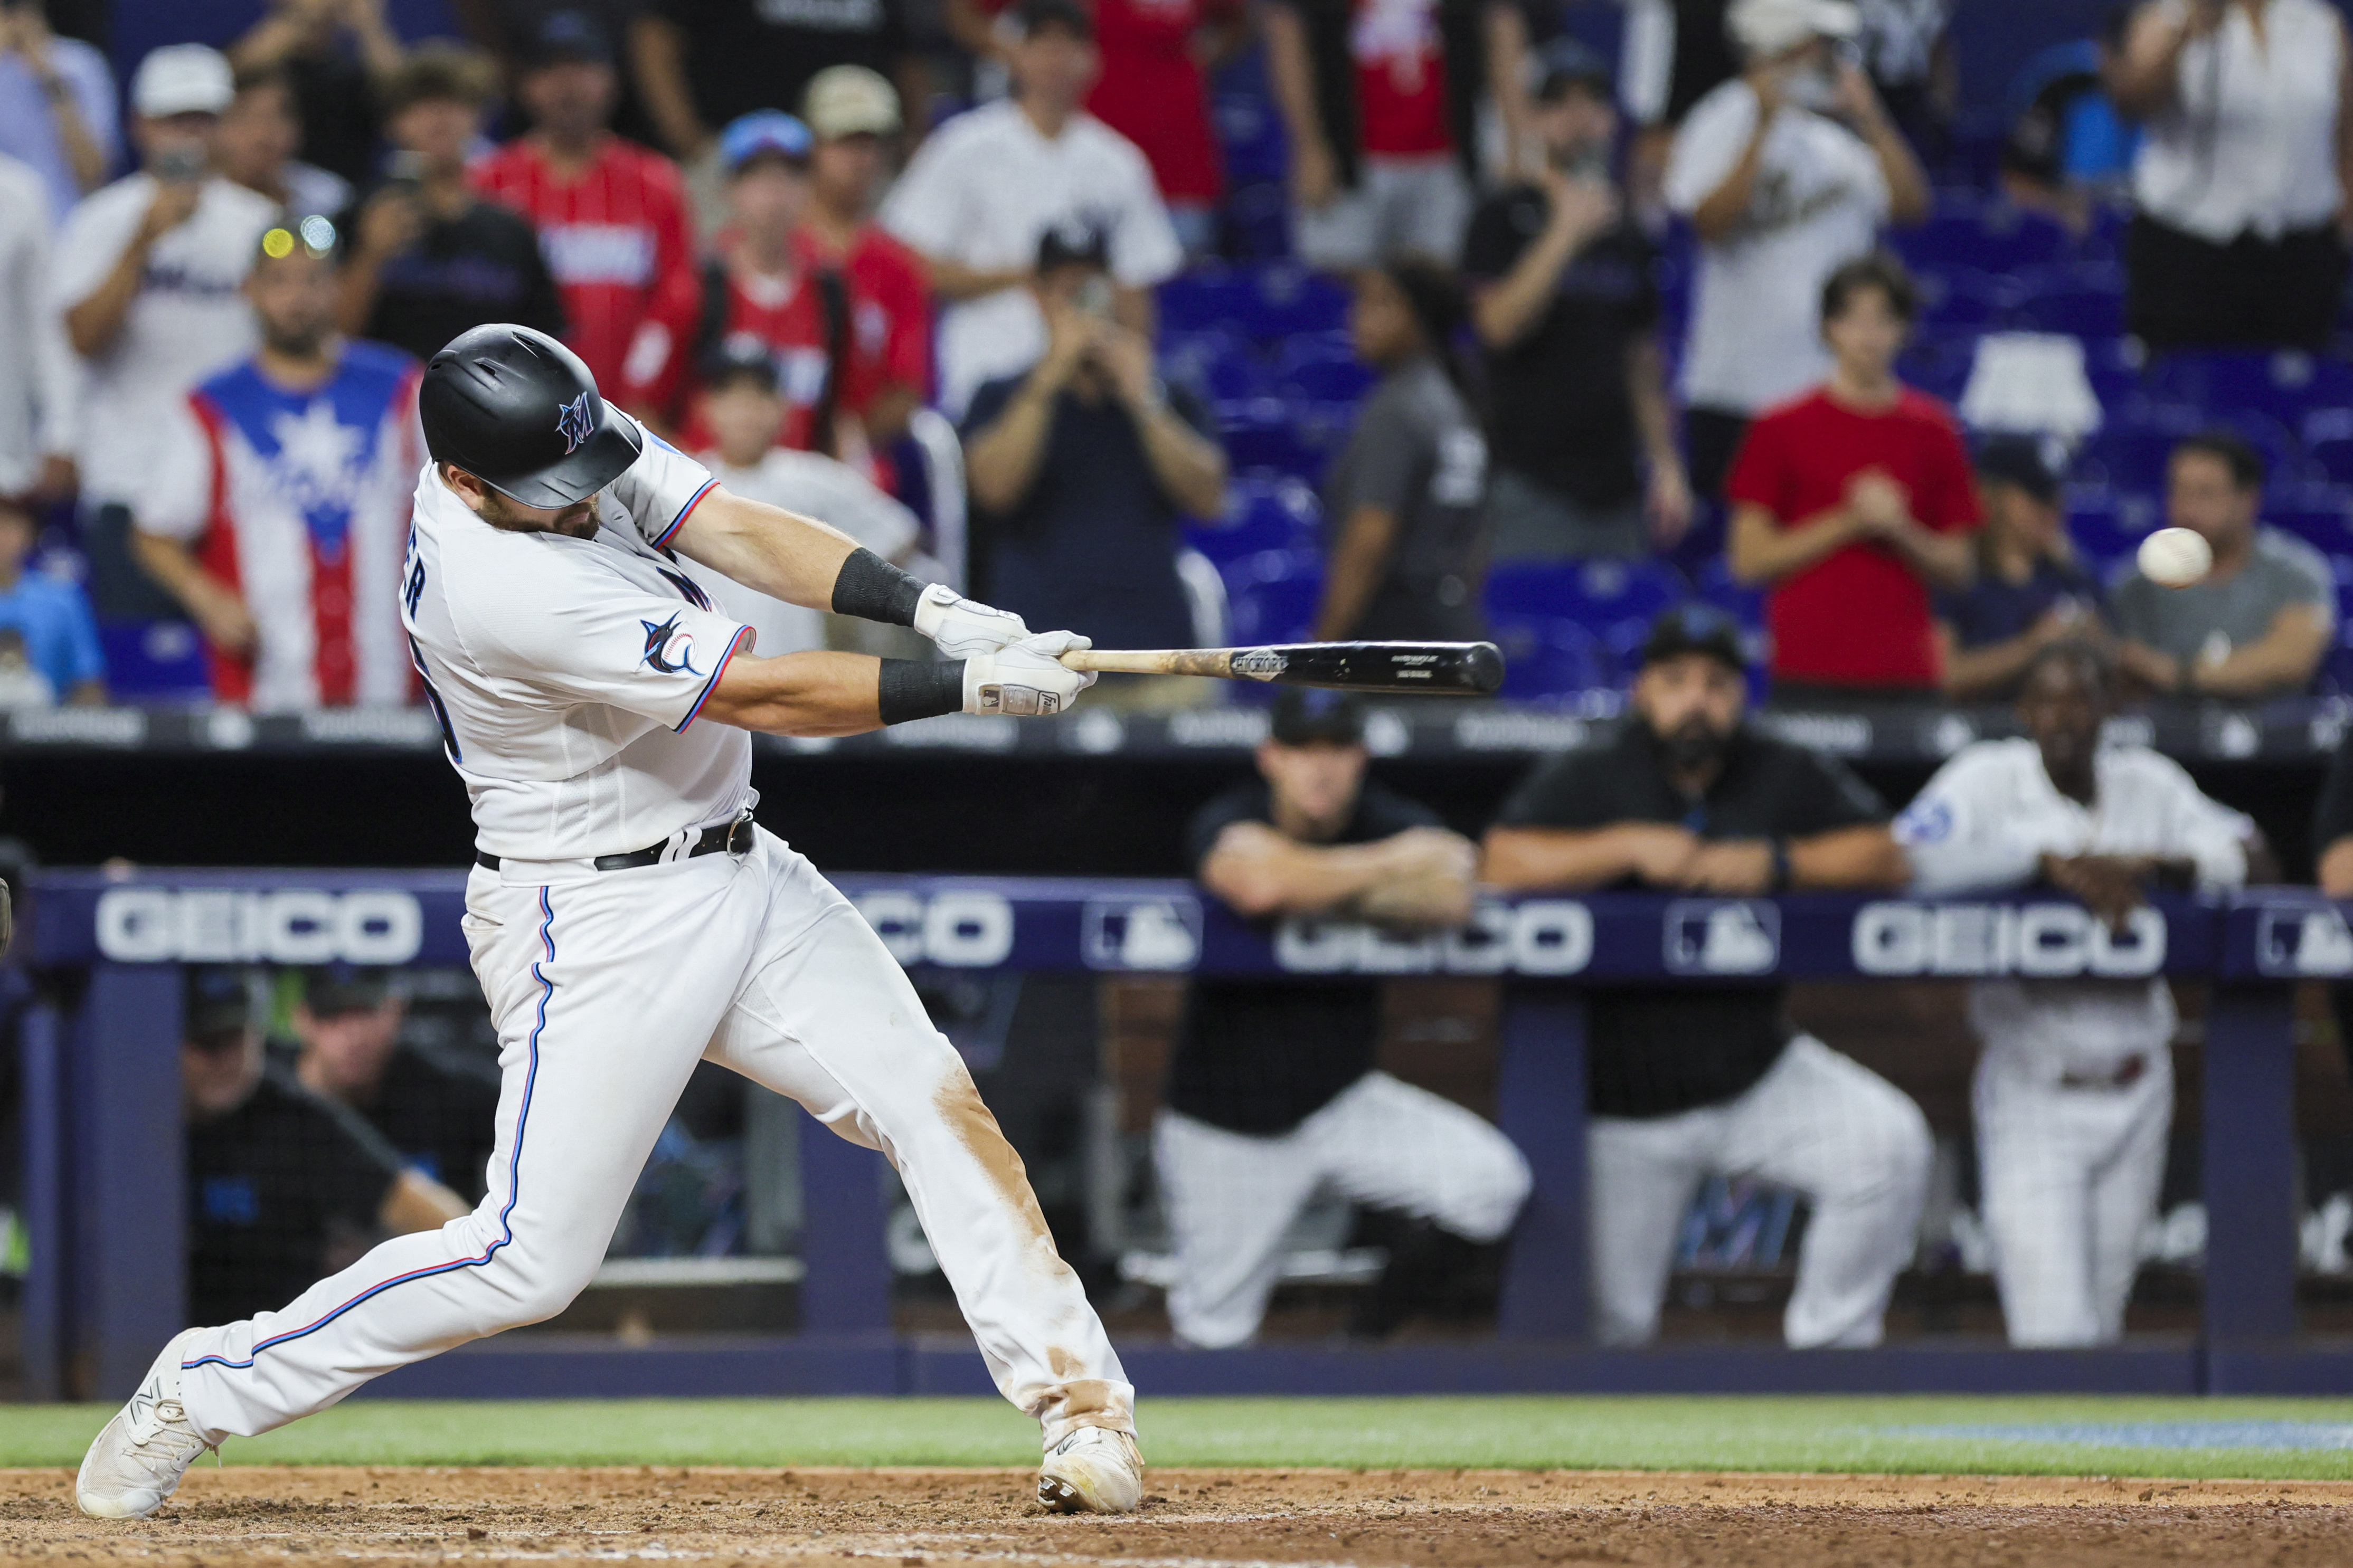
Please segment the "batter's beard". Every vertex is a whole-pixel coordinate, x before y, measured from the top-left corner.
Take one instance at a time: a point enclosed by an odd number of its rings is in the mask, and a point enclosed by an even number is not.
[[[543,521],[522,514],[516,504],[501,492],[486,489],[479,515],[493,526],[514,531],[551,531],[575,538],[591,538],[597,531],[596,510],[598,496],[593,495],[561,510],[554,518]]]

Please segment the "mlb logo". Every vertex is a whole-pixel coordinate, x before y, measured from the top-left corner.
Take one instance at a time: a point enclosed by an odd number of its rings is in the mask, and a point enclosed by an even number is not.
[[[2349,928],[2342,912],[2332,905],[2301,910],[2265,910],[2259,919],[2255,953],[2258,971],[2267,976],[2353,976],[2353,928]]]
[[[1670,973],[1697,975],[1747,975],[1771,973],[1778,964],[1780,911],[1771,904],[1730,900],[1683,900],[1670,904],[1664,916],[1663,960]]]
[[[1190,970],[1198,961],[1201,948],[1202,915],[1198,902],[1189,898],[1124,899],[1101,898],[1089,900],[1083,910],[1082,936],[1084,962],[1096,970],[1170,972]]]

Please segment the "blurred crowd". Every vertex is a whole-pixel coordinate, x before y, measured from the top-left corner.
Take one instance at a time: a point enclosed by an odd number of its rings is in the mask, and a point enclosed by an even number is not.
[[[0,703],[216,700],[272,710],[411,700],[391,601],[417,450],[415,369],[459,330],[507,319],[560,332],[618,402],[750,494],[826,516],[892,558],[1027,616],[1125,646],[1384,637],[1499,637],[1524,700],[1624,682],[1649,613],[1695,595],[1730,612],[1788,700],[2004,697],[2031,652],[2065,636],[2109,647],[2136,693],[2253,698],[2326,687],[2339,647],[2330,531],[2353,536],[2332,456],[2353,378],[2333,356],[2345,271],[2345,23],[2325,0],[2147,0],[2027,64],[1996,138],[1964,124],[1943,0],[1625,0],[1615,61],[1564,28],[1574,7],[1446,0],[956,0],[920,19],[897,0],[809,8],[733,0],[474,0],[467,39],[400,37],[375,0],[276,0],[241,37],[152,49],[119,89],[106,56],[21,0],[0,8],[0,345],[17,372],[0,393]],[[2128,546],[2159,519],[2206,535],[2216,566],[2198,590],[2161,594],[2133,575]],[[735,591],[769,647],[856,635]],[[1638,591],[1598,605],[1593,563]],[[2267,374],[2282,410],[2238,395]],[[1219,303],[1289,297],[1271,317]]]

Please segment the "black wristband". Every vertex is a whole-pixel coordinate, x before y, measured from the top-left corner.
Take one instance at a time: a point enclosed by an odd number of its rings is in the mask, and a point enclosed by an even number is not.
[[[881,659],[878,687],[878,711],[884,725],[963,711],[965,660],[941,662],[886,658]]]
[[[1792,878],[1789,842],[1785,837],[1772,840],[1769,892],[1776,894],[1789,891]]]
[[[911,626],[924,585],[908,574],[884,561],[870,550],[862,547],[853,551],[842,564],[831,595],[830,608],[836,614],[892,625]]]

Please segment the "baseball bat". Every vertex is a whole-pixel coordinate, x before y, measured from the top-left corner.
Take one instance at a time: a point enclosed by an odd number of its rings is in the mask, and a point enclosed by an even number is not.
[[[1493,643],[1400,642],[1312,643],[1241,648],[1135,650],[1082,649],[1061,655],[1061,663],[1075,670],[1116,673],[1198,676],[1374,693],[1430,692],[1455,695],[1487,695],[1501,688],[1504,662]]]

